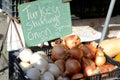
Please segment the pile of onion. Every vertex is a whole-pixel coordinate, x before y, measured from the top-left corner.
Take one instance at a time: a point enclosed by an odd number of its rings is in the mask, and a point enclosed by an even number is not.
[[[104,55],[103,50],[99,47],[98,49],[95,42],[93,42],[85,44],[81,43],[81,39],[76,35],[69,35],[71,36],[67,36],[65,39],[61,40],[60,39],[55,42],[53,42],[51,52],[51,59],[52,61],[50,62],[48,57],[45,53],[40,51],[33,54],[32,55],[32,51],[29,49],[24,50],[19,56],[19,58],[25,62],[25,63],[22,63],[22,65],[24,68],[24,70],[29,78],[31,79],[38,80],[42,79],[43,80],[78,80],[78,79],[83,80],[86,76],[90,76],[102,73],[111,71],[115,69],[116,68],[114,65],[110,64],[106,64],[106,59]],[[101,75],[104,76],[109,76],[107,75]],[[25,55],[24,57],[22,56],[23,54]],[[27,55],[30,54],[29,56]],[[23,53],[27,53],[25,54]],[[29,57],[26,57],[27,56]],[[27,62],[27,65],[26,63]],[[32,65],[29,65],[30,64]],[[34,72],[35,71],[37,72]],[[83,79],[80,79],[81,78]]]

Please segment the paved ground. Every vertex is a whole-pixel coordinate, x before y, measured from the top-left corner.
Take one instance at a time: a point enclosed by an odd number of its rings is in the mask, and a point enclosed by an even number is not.
[[[1,48],[1,44],[3,40],[3,38],[5,34],[7,26],[7,20],[5,19],[7,19],[6,15],[3,15],[3,13],[0,13],[0,46]],[[8,80],[8,69],[7,69],[2,72],[0,72],[0,80]],[[0,71],[4,69],[7,65],[5,59],[4,60],[3,56],[1,56],[0,61]],[[8,61],[8,54],[6,52],[6,45],[3,50],[3,53],[7,59]]]

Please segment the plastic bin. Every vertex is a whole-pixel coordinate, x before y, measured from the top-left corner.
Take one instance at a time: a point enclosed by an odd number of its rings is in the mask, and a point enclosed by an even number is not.
[[[13,51],[9,52],[9,57],[10,61],[9,59],[10,68],[9,66],[10,70],[9,68],[10,72],[9,70],[10,74],[9,72],[10,80],[30,80],[24,73],[20,67],[19,64],[20,60],[16,58],[13,54],[16,52],[20,52],[20,50],[16,50],[18,51]],[[117,69],[110,72],[108,72],[104,73],[91,76],[85,77],[84,79],[89,80],[111,80],[109,79],[113,78],[113,80],[115,79],[116,80],[120,80],[120,68],[117,68]],[[29,48],[34,52],[38,51],[42,51],[41,50],[46,52],[49,58],[50,58],[51,54],[51,48],[53,47],[45,46],[43,48],[37,47],[33,47]],[[103,74],[107,74],[107,76],[106,77],[102,77]],[[84,78],[80,78],[82,79],[78,79],[81,80]]]

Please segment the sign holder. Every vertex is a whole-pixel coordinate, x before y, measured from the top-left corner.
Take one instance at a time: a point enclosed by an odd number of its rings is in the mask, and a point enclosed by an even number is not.
[[[105,39],[105,38],[107,31],[109,23],[113,10],[115,3],[116,0],[111,0],[108,11],[107,16],[105,21],[104,26],[101,37],[100,42]]]
[[[8,22],[7,29],[5,33],[5,36],[3,38],[2,44],[0,48],[0,58],[4,58],[3,59],[7,65],[7,66],[6,66],[2,69],[0,69],[0,73],[1,72],[7,69],[8,68],[8,63],[9,63],[6,57],[3,52],[2,52],[5,45],[5,41],[6,41],[9,28],[11,20],[13,22],[15,29],[16,32],[20,41],[21,46],[24,47],[23,44],[23,42],[22,41],[19,33],[16,25],[15,22],[14,18],[10,17],[9,21]]]

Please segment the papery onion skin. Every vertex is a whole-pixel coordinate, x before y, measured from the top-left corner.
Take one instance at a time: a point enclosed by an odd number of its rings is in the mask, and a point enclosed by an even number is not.
[[[48,63],[44,58],[40,58],[42,59],[39,59],[35,62],[31,64],[32,66],[36,68],[40,71],[41,71],[42,74],[46,71],[48,70]]]
[[[63,73],[63,76],[71,75],[70,76],[80,72],[81,68],[81,65],[78,60],[74,59],[68,59],[65,64],[66,71]]]
[[[105,66],[109,69],[107,70],[111,71],[117,68],[117,66],[113,65],[109,63],[110,64],[105,64]]]
[[[81,42],[81,38],[80,40],[79,36],[75,35],[70,35],[66,37],[64,43],[65,41],[65,46],[70,49],[76,47],[78,47]]]
[[[51,72],[47,71],[43,74],[42,79],[39,80],[55,80],[55,78],[53,74]]]
[[[48,71],[52,73],[55,77],[56,78],[61,75],[62,72],[60,70],[57,65],[53,63],[49,63],[49,66]]]
[[[31,80],[40,80],[41,74],[39,70],[35,68],[30,68],[26,73],[27,77]]]
[[[32,65],[26,62],[20,62],[19,64],[23,71],[25,72],[29,69],[32,68]]]
[[[82,60],[82,69],[84,69],[88,66],[94,66],[92,67],[96,68],[96,66],[93,60],[92,60],[88,58],[83,57]]]
[[[26,48],[20,52],[18,57],[24,62],[29,62],[30,60],[30,58],[33,53],[31,49]]]
[[[108,67],[105,65],[101,65],[103,66],[99,66],[100,72],[100,73],[104,73],[109,72]],[[108,76],[108,74],[102,74],[102,77]]]
[[[53,47],[51,55],[51,59],[54,61],[58,60],[59,59],[64,59],[66,56],[66,50],[65,46],[58,44],[60,45],[55,45],[57,46]]]
[[[85,79],[83,77],[85,76],[81,73],[77,73],[72,76],[72,80],[77,80],[78,79],[83,80]],[[81,79],[79,78],[83,78],[84,79]]]
[[[95,68],[92,66],[86,66],[84,70],[84,76],[90,76],[95,75],[94,72]]]
[[[78,60],[82,58],[83,56],[83,50],[82,52],[81,48],[79,48],[75,47],[77,48],[73,48],[69,50],[68,51],[70,59],[71,58],[78,59]]]
[[[43,73],[48,69],[48,61],[46,59],[36,52],[35,53],[31,55],[30,62],[31,65],[36,68],[40,70],[42,74]]]
[[[80,48],[84,51],[83,52],[84,57],[91,59],[93,59],[97,50],[96,47],[95,47],[91,44],[87,43],[89,44],[82,44],[84,45]]]
[[[59,80],[70,80],[70,78],[68,77],[64,77],[60,76],[56,79]]]
[[[101,66],[105,64],[106,62],[106,57],[105,57],[103,52],[100,47],[99,49],[98,47],[97,52],[95,58],[95,63],[97,66]]]
[[[65,70],[65,61],[61,59],[59,59],[54,62],[58,67],[61,71],[63,73]]]

